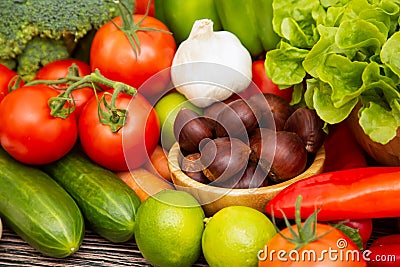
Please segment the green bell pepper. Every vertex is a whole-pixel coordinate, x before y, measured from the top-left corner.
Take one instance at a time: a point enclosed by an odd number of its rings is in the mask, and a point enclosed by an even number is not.
[[[273,30],[272,23],[273,13],[272,4],[273,0],[215,0],[216,9],[224,30],[229,31],[235,34],[254,57],[258,56],[267,51],[275,48],[280,39],[280,38]]]
[[[214,24],[214,30],[217,31],[222,29],[215,7],[214,0],[155,0],[155,17],[163,22],[173,34],[175,39],[178,44],[187,39],[189,35],[195,20],[207,18],[212,20]]]
[[[280,38],[274,31],[272,25],[273,12],[272,5],[273,0],[155,0],[156,17],[165,23],[173,33],[178,44],[188,37],[192,26],[195,20],[206,18],[213,20],[214,24],[214,30],[224,30],[232,32],[238,37],[254,58],[261,56],[267,51],[275,48]]]

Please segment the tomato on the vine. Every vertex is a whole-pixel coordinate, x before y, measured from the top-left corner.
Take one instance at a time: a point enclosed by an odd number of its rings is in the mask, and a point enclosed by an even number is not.
[[[113,133],[110,125],[106,124],[99,120],[98,105],[98,100],[100,100],[100,107],[103,111],[105,107],[102,99],[103,95],[108,104],[110,104],[113,91],[111,90],[100,93],[97,98],[93,97],[84,108],[79,119],[78,128],[81,145],[86,154],[95,162],[104,167],[114,171],[122,171],[136,168],[144,164],[148,160],[158,143],[160,135],[160,125],[158,117],[154,109],[148,101],[139,93],[133,96],[123,93],[118,94],[115,101],[115,108],[127,111],[123,126]],[[102,116],[102,119],[110,120],[112,114]]]
[[[77,138],[77,121],[74,113],[72,113],[66,118],[55,117],[50,114],[51,110],[48,104],[50,98],[58,96],[58,91],[45,85],[34,85],[21,87],[7,94],[0,104],[0,142],[2,147],[13,157],[21,162],[28,164],[46,164],[59,159],[69,152],[71,148],[75,145]]]
[[[164,86],[152,86],[140,89],[140,86],[148,79],[155,74],[170,67],[176,51],[176,43],[167,26],[157,19],[153,17],[139,14],[132,15],[135,26],[128,29],[125,23],[123,27],[124,31],[116,27],[115,24],[122,28],[123,23],[121,16],[115,18],[111,21],[105,24],[96,32],[91,46],[90,55],[90,64],[92,71],[98,68],[103,76],[115,81],[119,81],[132,86],[138,89],[140,93],[146,97],[153,97],[159,95],[168,81],[166,78]],[[136,35],[138,42],[132,46],[127,36],[126,31],[133,35]],[[144,28],[150,28],[154,30],[141,30]]]
[[[0,103],[4,97],[9,93],[10,86],[12,86],[15,84],[18,74],[14,71],[2,64],[0,64]],[[21,87],[23,83],[21,79]],[[15,79],[15,81],[12,80]]]
[[[75,59],[60,59],[49,63],[44,66],[36,73],[35,80],[56,80],[64,78],[68,75],[68,70],[74,63],[78,68],[78,76],[85,76],[91,73],[90,65],[83,61]],[[72,91],[71,96],[75,103],[75,112],[77,118],[80,114],[83,107],[86,103],[94,94],[94,89],[90,87],[84,87]],[[60,91],[67,88],[67,84],[58,84],[52,86]]]

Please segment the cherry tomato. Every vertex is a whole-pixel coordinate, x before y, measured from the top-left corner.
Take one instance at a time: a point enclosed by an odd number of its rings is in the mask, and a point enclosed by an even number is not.
[[[143,28],[152,28],[156,30],[152,31],[143,31],[139,29],[135,33],[138,39],[140,48],[136,48],[137,56],[135,54],[134,50],[125,33],[117,28],[113,23],[120,26],[122,25],[121,17],[117,17],[104,25],[96,32],[91,46],[90,57],[90,65],[92,70],[99,69],[104,76],[112,80],[122,82],[132,86],[138,89],[140,93],[146,97],[152,97],[159,94],[170,80],[166,79],[162,86],[151,86],[141,89],[140,86],[148,79],[155,74],[170,67],[176,51],[176,44],[172,35],[158,30],[169,31],[165,24],[153,17],[136,14],[133,17],[136,24],[143,19],[140,25]]]
[[[98,103],[96,97],[92,98],[83,109],[78,123],[80,140],[83,149],[90,158],[95,162],[104,167],[114,171],[123,171],[136,168],[144,164],[153,152],[157,145],[160,135],[160,125],[158,117],[154,109],[142,95],[138,94],[133,97],[127,94],[119,93],[116,99],[115,106],[120,109],[124,109],[128,111],[125,123],[120,130],[116,132],[112,132],[110,126],[100,122],[98,115]],[[109,102],[111,98],[112,91],[106,91],[105,99]],[[99,100],[103,96],[104,92],[99,94]],[[104,107],[102,103],[101,107]]]
[[[252,67],[252,79],[262,93],[271,93],[276,94],[282,97],[288,101],[289,102],[291,101],[292,97],[293,88],[292,87],[285,89],[282,90],[275,84],[272,81],[266,74],[265,69],[264,60],[257,60],[253,62]]]
[[[68,74],[68,69],[73,63],[77,65],[78,71],[79,76],[85,76],[90,74],[91,72],[90,66],[86,63],[82,61],[75,59],[61,59],[49,63],[42,67],[37,73],[34,80],[57,80],[61,78],[65,78]],[[72,91],[72,97],[75,103],[75,109],[76,117],[80,117],[79,116],[83,107],[86,103],[94,94],[94,89],[90,87],[84,87]],[[68,87],[65,83],[53,86],[57,89],[62,90]]]
[[[268,241],[259,257],[259,267],[265,266],[272,267],[282,267],[286,266],[295,267],[318,267],[322,266],[327,267],[365,267],[367,266],[362,254],[354,243],[347,236],[337,229],[327,224],[316,223],[316,235],[321,237],[306,244],[300,250],[295,250],[296,245],[284,238],[280,234],[276,234],[273,238]],[[285,237],[292,238],[293,236],[289,228],[285,228],[281,232]],[[297,226],[293,226],[294,232],[298,234]]]
[[[4,65],[0,64],[0,103],[5,96],[5,95],[9,93],[9,88],[15,84],[18,74],[14,71],[8,68]],[[20,85],[22,86],[23,84],[22,79]],[[11,85],[10,83],[11,81]]]
[[[77,124],[75,114],[72,112],[68,118],[53,117],[50,113],[50,109],[48,103],[49,99],[58,95],[58,91],[47,86],[43,85],[35,85],[21,87],[9,93],[0,104],[0,141],[3,148],[13,157],[21,162],[28,164],[46,164],[59,159],[69,152],[76,142],[77,138]]]

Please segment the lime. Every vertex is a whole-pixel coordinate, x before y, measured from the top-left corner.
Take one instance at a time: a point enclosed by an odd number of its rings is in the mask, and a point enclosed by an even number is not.
[[[201,240],[204,227],[204,212],[196,199],[191,195],[183,191],[165,189],[146,199],[140,206],[136,217],[135,228],[135,237],[137,245],[144,258],[154,266],[170,267],[192,266],[200,256],[201,252]]]
[[[174,134],[173,127],[176,116],[180,109],[187,108],[192,110],[201,115],[201,109],[200,109],[187,100],[187,98],[181,94],[177,92],[173,92],[168,94],[164,96],[158,101],[154,107],[159,118],[161,127],[161,139],[162,145],[164,149],[169,150],[171,146],[175,143],[176,139],[175,140]]]
[[[211,267],[222,266],[227,266],[232,267],[237,266],[244,267],[257,266],[258,262],[258,252],[263,249],[266,242],[270,240],[276,233],[275,227],[266,215],[253,208],[242,206],[230,206],[222,209],[209,218],[206,224],[202,239],[202,247],[204,256],[207,262]]]

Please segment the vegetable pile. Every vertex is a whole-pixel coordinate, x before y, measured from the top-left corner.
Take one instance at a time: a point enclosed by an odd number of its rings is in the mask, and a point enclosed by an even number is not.
[[[317,151],[326,151],[324,172],[298,181],[282,189],[257,215],[273,222],[276,228],[264,229],[271,238],[265,245],[271,250],[300,251],[307,248],[321,251],[337,246],[338,238],[348,243],[343,251],[359,252],[368,248],[375,219],[399,219],[400,167],[381,166],[358,146],[345,119],[353,112],[358,112],[360,125],[373,141],[384,144],[392,140],[400,126],[400,0],[300,0],[238,0],[234,2],[221,0],[99,1],[40,1],[2,0],[0,4],[0,226],[0,238],[3,223],[39,252],[50,257],[65,258],[77,252],[84,241],[85,230],[89,229],[111,242],[129,244],[135,237],[135,229],[159,230],[165,238],[143,231],[137,244],[157,257],[178,249],[184,237],[166,229],[171,226],[178,234],[182,229],[182,220],[161,220],[164,209],[150,210],[150,215],[139,211],[145,201],[161,204],[156,195],[169,194],[176,205],[189,196],[192,204],[202,211],[195,195],[183,194],[172,182],[174,177],[169,170],[168,151],[176,143],[182,151],[182,167],[188,176],[211,186],[247,189],[289,181],[310,166]],[[233,236],[241,239],[219,246],[222,254],[246,255],[260,265],[285,266],[282,262],[271,262],[263,248],[249,241],[244,233],[253,226],[239,212],[235,220],[229,222],[236,235],[226,233],[215,236],[222,244]],[[200,231],[207,226],[203,215],[197,219],[199,227],[194,244],[190,242],[181,247],[211,248],[207,253],[215,254],[214,243]],[[391,246],[384,240],[369,246],[375,254],[383,254],[381,244],[400,255],[396,236]],[[181,248],[180,256],[189,258],[191,264],[201,256]],[[327,257],[317,266],[345,266],[343,262],[331,263]],[[346,262],[347,266],[367,266],[363,260]],[[225,266],[230,257],[215,258]],[[182,212],[188,208],[175,205],[173,211]],[[187,222],[185,233],[189,233],[193,226]],[[170,257],[174,261],[180,261],[180,257]]]
[[[400,66],[398,53],[400,42],[399,24],[400,20],[400,3],[396,1],[372,1],[364,0],[340,1],[292,1],[276,0],[273,4],[274,13],[273,24],[274,30],[282,38],[277,48],[266,53],[266,71],[268,76],[281,87],[295,86],[293,103],[304,101],[309,108],[315,109],[320,117],[328,124],[336,124],[347,118],[354,108],[358,108],[359,123],[364,131],[372,140],[385,145],[396,136],[396,132],[400,125]]]

